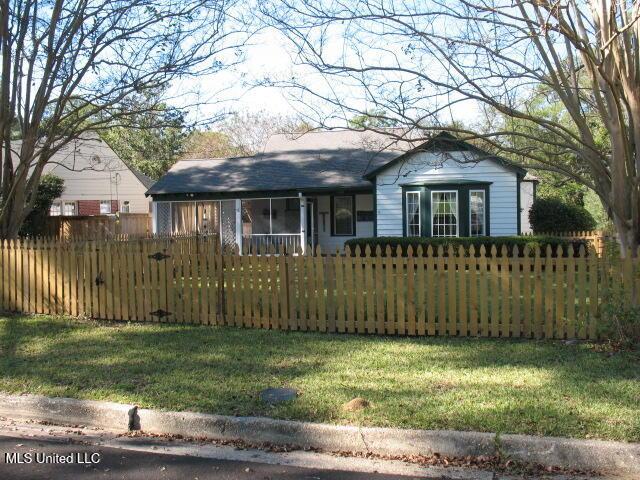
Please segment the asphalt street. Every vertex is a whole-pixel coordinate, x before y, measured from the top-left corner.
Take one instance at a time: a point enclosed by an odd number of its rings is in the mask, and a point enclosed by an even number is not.
[[[157,453],[136,451],[74,443],[63,443],[58,440],[29,439],[18,437],[0,436],[0,479],[54,479],[58,480],[95,479],[124,479],[139,480],[174,479],[187,480],[191,479],[242,480],[247,479],[272,480],[280,479],[303,480],[357,480],[408,479],[417,477],[360,472],[353,472],[296,467],[248,462],[223,460]],[[74,462],[81,461],[87,464],[43,464],[37,463],[36,453],[40,455],[71,455]],[[19,458],[24,462],[30,457],[25,454],[31,454],[31,463],[6,463]],[[19,457],[8,458],[11,453],[18,453]],[[92,457],[99,463],[91,463],[92,455],[98,453]]]

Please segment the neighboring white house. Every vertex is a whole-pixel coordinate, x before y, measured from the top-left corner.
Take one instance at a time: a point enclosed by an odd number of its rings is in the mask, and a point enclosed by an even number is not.
[[[57,152],[44,169],[44,173],[52,173],[64,180],[64,191],[61,197],[54,201],[50,213],[55,216],[60,215],[72,216],[81,215],[106,215],[118,213],[150,213],[150,201],[145,195],[146,190],[153,184],[153,180],[128,165],[103,141],[96,135],[87,134],[80,139],[71,142]]]
[[[319,245],[326,253],[342,248],[346,240],[356,237],[387,236],[506,236],[530,231],[527,212],[535,192],[534,181],[525,170],[443,132],[428,141],[417,144],[386,134],[345,130],[333,130],[297,135],[273,135],[262,153],[249,157],[179,161],[147,192],[154,200],[154,232],[220,233],[224,243],[281,245],[296,248],[306,245]]]

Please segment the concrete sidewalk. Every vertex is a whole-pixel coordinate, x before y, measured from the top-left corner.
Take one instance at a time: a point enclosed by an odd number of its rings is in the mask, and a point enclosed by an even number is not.
[[[521,462],[629,476],[634,479],[640,477],[640,444],[518,435],[497,435],[489,433],[471,432],[413,430],[343,426],[287,421],[256,417],[234,417],[185,412],[169,412],[137,408],[131,405],[29,395],[19,396],[0,394],[0,415],[14,419],[44,421],[64,425],[82,425],[120,430],[141,430],[150,433],[178,435],[228,441],[242,441],[249,445],[284,445],[298,449],[313,449],[328,452],[347,452],[392,456],[441,454],[448,457],[489,456],[499,453],[504,457]]]

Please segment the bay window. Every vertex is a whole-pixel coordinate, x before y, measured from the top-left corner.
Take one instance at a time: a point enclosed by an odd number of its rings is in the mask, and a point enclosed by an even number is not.
[[[414,184],[402,185],[402,195],[403,232],[404,236],[451,237],[490,236],[489,200],[490,182],[476,181],[445,181],[436,183]]]

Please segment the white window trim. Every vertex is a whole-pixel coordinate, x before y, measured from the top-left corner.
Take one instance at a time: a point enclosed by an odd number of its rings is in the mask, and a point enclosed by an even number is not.
[[[486,236],[487,229],[486,220],[486,191],[483,189],[477,189],[473,190],[469,190],[469,236]],[[483,211],[482,209],[483,214],[482,221],[483,231],[482,235],[473,235],[471,232],[472,225],[471,218],[472,213],[471,210],[471,198],[473,193],[482,193],[483,203]]]
[[[49,210],[49,216],[62,216],[63,212],[63,203],[61,202],[52,202],[51,206]],[[58,209],[58,213],[52,214],[51,211],[56,205]]]
[[[110,214],[112,213],[112,209],[111,200],[100,200],[100,214],[102,215],[106,214]],[[108,207],[108,212],[102,212],[102,207],[103,203],[106,203]]]
[[[406,223],[406,228],[407,236],[410,236],[409,213],[408,207],[409,205],[408,198],[409,200],[409,194],[417,194],[418,198],[417,204],[418,206],[418,235],[416,236],[421,236],[422,231],[421,230],[421,191],[405,191],[405,201]]]
[[[354,229],[354,221],[356,213],[355,197],[351,195],[333,195],[333,236],[339,237],[352,236],[356,236]],[[348,198],[351,204],[351,212],[350,233],[337,233],[336,218],[337,220],[335,201],[339,198]]]
[[[430,217],[431,237],[435,238],[434,231],[433,216],[434,218],[433,203],[434,194],[447,193],[455,193],[456,197],[456,236],[438,236],[437,238],[454,238],[460,236],[460,232],[459,203],[459,190],[432,190],[431,193],[431,207],[430,211],[431,219]]]
[[[77,216],[78,212],[77,202],[75,201],[63,201],[62,206],[62,216]],[[67,204],[71,205],[72,203],[74,207],[73,210],[74,213],[70,215],[66,215],[66,206]]]

